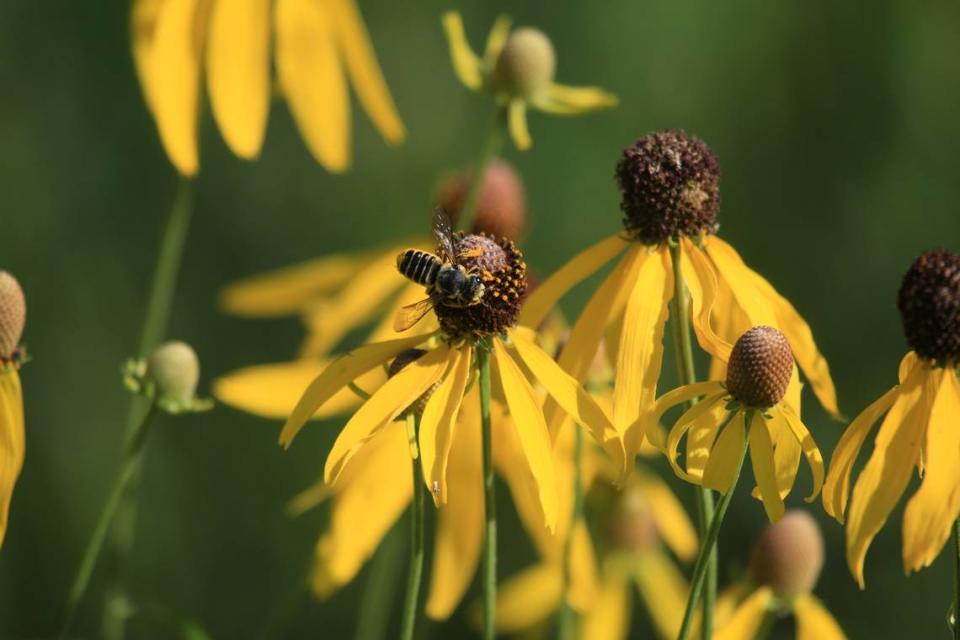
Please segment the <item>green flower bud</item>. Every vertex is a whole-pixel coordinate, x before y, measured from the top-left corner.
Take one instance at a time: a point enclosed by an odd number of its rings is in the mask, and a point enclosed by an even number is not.
[[[553,46],[548,37],[540,30],[528,27],[513,30],[496,62],[492,75],[492,82],[495,89],[516,97],[530,99],[545,91],[553,80],[556,66],[556,58]]]
[[[197,355],[191,346],[181,341],[173,341],[160,344],[147,360],[146,378],[154,383],[157,402],[179,406],[187,406],[193,401],[199,380],[199,363]]]
[[[24,294],[16,278],[8,272],[0,270],[0,363],[13,359],[17,351],[25,324],[26,306]]]

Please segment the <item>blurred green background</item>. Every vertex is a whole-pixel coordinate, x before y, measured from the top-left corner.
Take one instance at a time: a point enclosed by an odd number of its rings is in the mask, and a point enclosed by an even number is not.
[[[851,416],[892,385],[904,347],[894,300],[901,276],[917,252],[939,245],[960,249],[959,83],[960,5],[950,2],[823,2],[608,0],[601,2],[458,2],[475,47],[499,11],[546,30],[558,49],[560,82],[604,85],[622,98],[616,110],[571,120],[532,114],[533,151],[505,153],[524,175],[534,227],[525,249],[532,267],[547,274],[590,243],[618,230],[619,216],[612,172],[620,150],[648,130],[679,126],[709,141],[723,162],[721,232],[804,313],[831,364],[844,410]],[[23,371],[29,447],[0,561],[0,638],[50,637],[58,628],[65,592],[117,465],[128,397],[120,382],[119,365],[134,352],[160,231],[177,182],[142,101],[129,54],[127,1],[0,1],[0,266],[18,275],[29,299],[26,341],[35,358]],[[303,333],[298,320],[254,321],[225,317],[215,307],[216,292],[232,279],[326,253],[375,245],[425,230],[431,191],[439,174],[470,162],[492,108],[487,98],[464,91],[450,69],[438,16],[449,4],[360,0],[381,61],[410,134],[405,146],[389,150],[356,108],[355,166],[345,177],[330,176],[309,157],[283,104],[275,104],[261,160],[249,164],[230,155],[210,120],[204,130],[195,217],[187,247],[169,334],[195,344],[204,366],[204,391],[212,377],[243,365],[293,356]],[[214,638],[252,638],[304,574],[316,535],[327,519],[323,509],[293,521],[282,513],[286,499],[315,479],[339,424],[314,424],[288,453],[276,446],[279,425],[221,407],[210,413],[162,421],[149,444],[131,583],[136,596],[199,620]],[[875,541],[867,560],[868,590],[860,592],[845,567],[842,529],[815,504],[809,507],[824,525],[829,559],[817,590],[852,638],[946,637],[952,571],[948,553],[919,575],[904,577],[900,561],[900,509]],[[294,602],[284,625],[286,637],[351,637],[365,573],[326,603]],[[721,542],[724,571],[742,566],[764,519],[760,506],[744,494],[735,501]],[[827,418],[810,396],[806,417],[827,457],[843,428]],[[500,573],[506,576],[528,563],[525,544],[505,545]],[[79,628],[92,638],[102,581],[96,578]],[[460,634],[466,626],[462,607],[447,626],[424,625],[426,635]],[[170,637],[170,631],[138,623],[132,637]],[[810,484],[804,470],[792,500],[796,507]],[[588,292],[582,287],[569,301],[573,310]],[[689,506],[692,491],[676,485]],[[639,614],[635,633],[647,635]],[[503,536],[520,535],[509,523]]]

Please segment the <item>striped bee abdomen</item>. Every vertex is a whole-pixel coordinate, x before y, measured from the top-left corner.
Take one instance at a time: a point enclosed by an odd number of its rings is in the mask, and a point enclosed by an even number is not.
[[[426,286],[432,286],[442,265],[440,258],[428,252],[414,249],[408,249],[398,255],[397,262],[398,270],[402,275],[419,284]]]

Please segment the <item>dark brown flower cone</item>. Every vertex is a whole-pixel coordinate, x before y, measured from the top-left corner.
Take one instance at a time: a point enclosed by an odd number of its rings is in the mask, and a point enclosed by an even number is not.
[[[904,277],[898,296],[898,305],[907,342],[920,357],[944,364],[956,364],[960,359],[960,255],[940,249],[921,254],[914,262]]]
[[[728,365],[726,385],[729,392],[734,398],[749,407],[766,408],[777,405],[785,394],[793,372],[794,360],[790,346],[785,336],[775,328],[767,326],[758,326],[747,331],[738,339],[732,350]]]

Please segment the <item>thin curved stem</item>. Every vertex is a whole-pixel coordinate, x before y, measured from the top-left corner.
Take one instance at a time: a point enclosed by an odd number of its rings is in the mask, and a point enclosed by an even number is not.
[[[505,137],[507,119],[505,107],[498,107],[495,115],[481,147],[473,168],[470,186],[457,217],[457,223],[459,227],[468,231],[472,231],[477,206],[486,174],[491,163],[500,151]]]
[[[692,627],[696,607],[702,593],[710,562],[710,557],[714,554],[718,537],[722,523],[736,488],[748,449],[749,437],[745,434],[743,445],[731,484],[726,494],[722,495],[718,503],[716,511],[708,529],[706,537],[703,542],[694,567],[690,590],[681,628],[677,640],[688,640]],[[750,424],[752,415],[748,412],[746,419],[746,424]]]
[[[482,579],[484,608],[483,623],[483,636],[485,640],[493,640],[495,636],[496,596],[496,570],[497,536],[496,504],[492,454],[491,395],[490,346],[485,343],[479,343],[476,350],[478,362],[482,439],[482,461],[485,507],[485,539],[483,555],[483,575]]]
[[[405,602],[401,630],[401,640],[412,640],[416,622],[420,589],[424,560],[424,503],[421,468],[421,461],[417,447],[420,417],[418,414],[411,413],[407,417],[407,426],[410,449],[414,454],[412,458],[412,489],[410,557]]]
[[[681,267],[681,247],[678,243],[670,247],[674,279],[674,293],[671,303],[672,324],[674,337],[673,343],[677,362],[677,368],[682,384],[692,384],[697,381],[693,356],[692,342],[690,332],[690,321],[686,290]],[[715,552],[708,558],[706,581],[703,599],[701,634],[702,640],[711,640],[713,633],[713,623],[717,586],[717,556]],[[714,513],[714,500],[710,490],[703,487],[696,487],[696,496],[699,534],[702,540],[706,534]],[[695,401],[691,401],[687,406],[692,406]]]
[[[583,437],[582,430],[579,425],[573,424],[574,434],[573,468],[573,503],[569,527],[564,545],[563,560],[563,598],[558,625],[558,637],[562,640],[572,640],[576,634],[577,614],[567,597],[572,581],[572,552],[575,529],[582,515],[583,505],[582,471]]]

